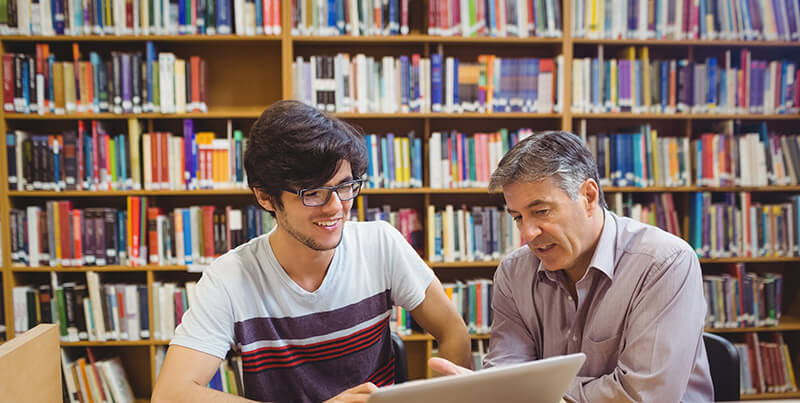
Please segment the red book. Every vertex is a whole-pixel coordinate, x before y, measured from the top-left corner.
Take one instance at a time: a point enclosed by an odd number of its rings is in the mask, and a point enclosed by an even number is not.
[[[165,132],[159,133],[160,137],[161,145],[160,153],[161,185],[161,189],[169,189],[170,185],[169,170],[169,160],[171,156],[169,154],[169,148],[170,134]]]
[[[93,155],[92,162],[92,170],[93,168],[91,188],[93,190],[98,190],[100,181],[99,151],[99,147],[98,130],[97,121],[92,120],[92,151]]]
[[[192,56],[190,59],[191,71],[191,75],[190,79],[191,83],[191,90],[192,98],[193,99],[189,100],[192,106],[191,111],[200,111],[200,58],[197,56]]]
[[[72,261],[72,243],[70,240],[71,233],[67,230],[70,228],[70,219],[71,201],[58,201],[56,206],[59,210],[59,223],[55,224],[60,226],[61,260],[60,264],[63,266],[70,266]]]
[[[80,63],[80,54],[79,47],[78,43],[73,43],[72,47],[75,81],[76,105],[79,110],[81,104],[85,104],[85,100],[80,100],[80,71],[79,67]],[[66,77],[65,76],[65,80],[70,78]]]
[[[102,386],[102,382],[100,378],[99,368],[96,367],[95,362],[96,361],[93,353],[91,349],[87,346],[87,355],[89,359],[92,370],[93,375],[95,377],[101,397],[102,401],[107,401],[107,398],[105,394]],[[86,374],[88,376],[92,376],[92,375]]]
[[[161,143],[158,138],[161,133],[154,132],[149,135],[151,146],[151,173],[150,171],[152,187],[154,189],[161,189],[160,185],[162,182],[161,177],[160,160],[161,156],[160,151],[160,147]]]
[[[77,159],[77,176],[78,190],[85,190],[84,187],[85,172],[84,169],[85,162],[84,155],[84,138],[85,128],[83,120],[78,120],[78,136]]]
[[[148,240],[149,262],[152,264],[160,264],[159,257],[159,252],[160,246],[158,241],[157,220],[158,216],[162,214],[161,209],[157,207],[149,207],[147,210],[147,230]]]
[[[14,112],[14,90],[15,86],[14,81],[14,55],[11,53],[7,53],[2,55],[3,85],[3,108],[5,112]]]
[[[81,229],[82,214],[81,210],[73,209],[71,212],[72,217],[72,221],[73,253],[73,264],[77,266],[82,266],[83,261],[82,250],[82,227]]]
[[[202,111],[205,112],[207,111],[206,85],[207,83],[207,65],[205,59],[200,59],[199,78],[199,93]]]
[[[130,197],[130,209],[128,213],[131,237],[129,244],[130,249],[129,254],[132,266],[138,266],[140,257],[139,253],[140,249],[140,227],[138,224],[140,221],[140,197]]]
[[[184,312],[183,300],[181,292],[177,289],[174,293],[175,311],[175,322],[176,326],[181,324],[181,322]]]

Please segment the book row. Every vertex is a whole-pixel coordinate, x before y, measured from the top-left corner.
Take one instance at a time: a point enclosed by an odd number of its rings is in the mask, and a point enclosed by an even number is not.
[[[619,192],[612,195],[606,194],[606,197],[609,209],[619,216],[623,216],[632,218],[644,223],[656,226],[679,237],[682,237],[680,222],[675,206],[672,193],[663,193],[644,195],[645,196],[637,195],[635,201],[633,193],[625,193]]]
[[[625,112],[671,114],[680,113],[703,114],[708,113],[749,114],[796,114],[800,105],[800,72],[795,61],[754,59],[749,49],[740,49],[738,57],[728,49],[719,57],[708,57],[702,60],[676,59],[650,60],[648,47],[626,47],[614,58],[605,59],[603,47],[598,46],[598,56],[573,59],[573,97],[572,112],[580,113]]]
[[[524,128],[513,131],[502,129],[496,132],[467,134],[459,131],[432,132],[429,142],[429,188],[455,188],[488,187],[490,176],[504,154],[518,142],[533,134],[533,129]]]
[[[142,284],[109,283],[101,281],[99,273],[88,271],[85,283],[70,281],[59,282],[57,273],[51,271],[51,280],[49,284],[15,286],[12,291],[15,333],[20,334],[42,323],[59,324],[62,342],[92,341],[133,341],[145,339],[170,340],[174,335],[174,330],[181,322],[183,315],[194,302],[196,281],[188,281],[184,283],[154,281],[150,290]],[[152,303],[152,326],[148,304]]]
[[[473,206],[469,208],[463,204],[460,208],[448,204],[441,210],[437,211],[435,206],[429,205],[427,209],[426,224],[427,243],[430,247],[428,254],[428,260],[432,262],[449,262],[486,261],[499,259],[523,244],[520,233],[511,216],[505,213],[501,207],[495,206]]]
[[[488,334],[491,329],[492,314],[491,305],[493,281],[486,279],[476,279],[443,283],[442,285],[447,296],[454,305],[457,312],[463,320],[470,334]],[[399,306],[394,306],[390,318],[390,330],[402,336],[406,336],[415,332],[422,332],[421,328],[413,319],[409,311]]]
[[[798,208],[800,196],[789,196],[788,201],[781,203],[763,203],[753,201],[749,192],[722,193],[696,192],[689,197],[689,226],[688,241],[694,248],[699,257],[721,258],[730,257],[767,257],[798,256],[799,225]]]
[[[58,0],[41,2],[28,0],[4,0],[0,5],[0,35],[43,35],[47,36],[64,35],[177,35],[181,34],[222,35],[230,34],[243,35],[281,35],[281,0],[102,0],[98,1]]]
[[[52,191],[75,190],[177,190],[246,188],[247,181],[243,165],[244,151],[247,141],[241,130],[233,130],[229,120],[226,138],[217,138],[213,131],[195,131],[193,120],[183,120],[183,134],[174,135],[170,132],[142,133],[139,121],[131,118],[128,122],[128,135],[108,133],[101,121],[91,121],[88,125],[78,120],[77,130],[66,130],[60,134],[38,135],[21,130],[9,131],[6,136],[10,190],[45,190]]]
[[[240,209],[229,206],[193,206],[173,209],[169,211],[149,205],[146,197],[128,197],[126,209],[92,207],[83,209],[73,208],[71,201],[48,201],[44,209],[38,206],[28,206],[23,210],[11,209],[12,264],[30,266],[68,267],[118,265],[142,266],[146,264],[157,265],[208,265],[215,258],[244,242],[267,232],[275,225],[274,217],[254,204]]]
[[[63,379],[64,403],[97,402],[134,403],[135,397],[121,361],[118,357],[103,359],[97,359],[92,348],[87,347],[85,351],[86,355],[75,358],[75,351],[61,350],[61,364]]]
[[[222,392],[240,396],[244,395],[244,390],[242,378],[242,361],[240,355],[230,354],[227,358],[221,362],[219,368],[214,374],[208,384],[208,387]],[[156,346],[155,353],[155,369],[157,377],[163,364],[168,346]]]
[[[309,56],[308,60],[299,55],[293,64],[293,98],[330,112],[387,113],[434,112],[460,113],[465,112],[515,112],[548,113],[561,111],[563,57],[551,58],[503,58],[492,55],[478,55],[477,62],[461,61],[455,57],[445,57],[439,53],[432,53],[429,59],[419,55],[374,57],[361,54],[352,55],[341,53],[334,55]]]
[[[780,322],[782,310],[782,299],[783,275],[775,273],[766,273],[762,275],[747,271],[744,263],[725,265],[725,272],[719,275],[703,275],[704,294],[707,304],[706,327],[713,328],[727,328],[777,326]]]
[[[368,196],[360,195],[350,215],[350,221],[376,221],[381,220],[387,222],[397,229],[420,256],[424,256],[424,230],[422,226],[422,218],[417,210],[410,208],[401,208],[396,210],[392,210],[390,205],[384,205],[380,207],[369,207]]]
[[[740,393],[743,395],[761,393],[783,393],[797,391],[797,385],[788,345],[784,341],[782,333],[777,332],[768,334],[750,333],[745,334],[745,342],[733,343],[739,353]]]
[[[440,0],[428,2],[427,25],[429,35],[476,37],[546,37],[553,38],[562,36],[561,11],[561,4],[559,0]]]
[[[678,0],[572,0],[573,38],[610,39],[737,40],[770,40],[793,41],[800,40],[800,3],[796,0],[702,0],[698,1]]]
[[[207,93],[208,70],[206,60],[198,56],[182,58],[170,52],[157,52],[152,42],[147,41],[144,52],[131,52],[113,51],[108,55],[101,55],[94,51],[89,52],[88,60],[83,60],[78,43],[73,44],[71,60],[57,61],[48,44],[36,44],[36,54],[6,53],[2,57],[4,109],[5,113],[40,114],[60,114],[113,112],[117,114],[157,112],[168,113],[207,112]]]

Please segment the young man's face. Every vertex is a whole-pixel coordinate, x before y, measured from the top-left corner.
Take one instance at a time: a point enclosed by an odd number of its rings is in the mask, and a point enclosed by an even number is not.
[[[586,256],[593,244],[587,235],[590,224],[589,205],[583,193],[585,186],[582,187],[577,200],[572,200],[567,193],[557,186],[553,180],[548,178],[537,182],[524,182],[505,185],[503,189],[508,211],[514,219],[523,239],[531,250],[540,260],[544,268],[551,271],[564,269],[568,271],[584,269],[592,255]]]
[[[348,220],[353,200],[341,201],[334,191],[325,205],[315,207],[305,206],[298,195],[287,192],[282,193],[283,208],[275,209],[278,226],[277,231],[282,231],[289,235],[297,241],[307,247],[316,251],[325,251],[333,249],[341,242],[344,223]],[[341,163],[333,178],[321,186],[331,187],[352,180],[351,165],[346,160]]]

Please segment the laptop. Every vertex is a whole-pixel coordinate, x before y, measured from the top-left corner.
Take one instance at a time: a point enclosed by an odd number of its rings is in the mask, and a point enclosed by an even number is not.
[[[381,388],[371,394],[366,403],[388,403],[429,402],[446,403],[495,402],[555,403],[559,402],[585,360],[584,353],[577,353],[518,364],[491,368],[463,375],[447,376],[424,380],[418,380]]]

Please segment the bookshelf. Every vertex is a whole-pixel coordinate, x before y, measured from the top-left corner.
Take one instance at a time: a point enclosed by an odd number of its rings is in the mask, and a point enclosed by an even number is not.
[[[563,77],[571,77],[574,58],[593,56],[600,45],[614,50],[629,46],[648,46],[652,57],[683,57],[693,61],[727,48],[756,50],[772,58],[782,53],[795,53],[800,43],[779,41],[592,39],[572,37],[572,1],[562,2],[562,38],[511,38],[449,37],[426,35],[417,28],[410,35],[345,37],[293,36],[288,28],[281,35],[261,36],[154,35],[140,36],[0,36],[0,53],[32,52],[35,43],[48,43],[53,51],[66,53],[73,42],[79,43],[83,51],[142,50],[147,40],[180,56],[199,55],[209,63],[208,113],[160,114],[156,113],[112,114],[29,115],[0,112],[0,130],[60,130],[82,120],[121,122],[139,118],[145,131],[172,129],[182,119],[193,119],[215,129],[229,119],[244,132],[269,103],[293,97],[292,64],[298,56],[362,52],[374,55],[403,55],[415,52],[427,57],[441,49],[446,54],[473,60],[481,53],[494,53],[501,56],[564,57]],[[427,206],[443,207],[446,203],[474,205],[502,205],[502,195],[488,194],[485,188],[440,189],[428,187],[428,140],[433,131],[449,130],[490,131],[504,128],[561,129],[576,132],[584,124],[589,135],[647,122],[675,137],[694,139],[713,124],[720,121],[768,122],[788,131],[800,119],[798,115],[607,113],[572,113],[572,79],[565,80],[560,113],[452,113],[420,112],[398,113],[337,113],[333,114],[373,133],[417,131],[423,138],[424,187],[404,189],[364,189],[363,193],[380,204],[415,208],[424,215]],[[0,218],[9,217],[10,209],[51,200],[70,200],[78,206],[121,205],[128,196],[146,196],[157,206],[173,207],[199,203],[222,205],[232,199],[239,204],[253,203],[248,189],[213,190],[9,191],[6,147],[0,149]],[[154,282],[199,280],[200,273],[189,272],[186,265],[74,267],[20,267],[11,265],[11,236],[8,224],[2,223],[2,268],[0,275],[7,338],[14,335],[12,289],[17,285],[46,283],[51,270],[78,280],[89,270],[111,276],[113,280],[130,279],[151,289]],[[779,269],[784,273],[784,316],[777,327],[707,329],[728,336],[756,332],[784,332],[790,348],[794,368],[800,368],[800,302],[792,298],[800,286],[799,257],[701,258],[704,271],[725,263],[751,263],[758,273]],[[150,339],[137,341],[62,342],[63,348],[94,348],[103,356],[110,354],[121,356],[138,401],[148,401],[156,376],[156,347],[168,345],[168,341]],[[652,186],[648,187],[603,187],[608,196],[619,193],[647,196],[651,194],[672,193],[683,231],[688,231],[690,192],[747,192],[766,199],[800,193],[800,186],[718,187],[685,186],[679,187]],[[499,260],[468,262],[428,262],[442,281],[491,277]],[[411,379],[431,376],[426,364],[435,347],[431,336],[415,333],[405,337]],[[743,399],[800,398],[800,392],[745,395]],[[291,1],[282,0],[282,21],[285,28],[291,20]],[[411,18],[427,19],[424,11],[418,10]],[[475,334],[473,340],[487,340],[489,335]],[[152,301],[148,307],[152,327]]]

